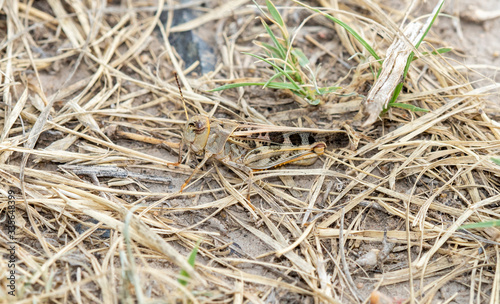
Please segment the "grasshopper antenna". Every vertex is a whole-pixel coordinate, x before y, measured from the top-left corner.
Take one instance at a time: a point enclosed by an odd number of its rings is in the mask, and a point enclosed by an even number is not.
[[[187,120],[189,120],[189,115],[188,117],[187,109],[184,97],[183,96],[182,90],[179,81],[178,76],[176,72],[174,72],[175,79],[178,87],[181,98],[184,108],[186,119]]]

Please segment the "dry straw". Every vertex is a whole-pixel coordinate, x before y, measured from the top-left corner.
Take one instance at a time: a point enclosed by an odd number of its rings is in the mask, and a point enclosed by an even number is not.
[[[473,87],[444,56],[423,55],[444,44],[431,32],[432,43],[423,43],[408,73],[406,90],[399,100],[431,111],[423,114],[394,109],[368,129],[357,128],[353,111],[359,109],[360,99],[349,93],[366,94],[380,65],[342,28],[318,15],[303,25],[295,40],[309,57],[323,58],[318,78],[331,83],[343,78],[344,92],[316,107],[300,108],[287,94],[255,88],[231,90],[219,96],[203,92],[224,83],[261,76],[267,72],[241,51],[258,51],[251,41],[264,30],[255,18],[259,12],[246,1],[216,2],[198,0],[182,7],[196,8],[199,18],[171,27],[171,19],[179,10],[173,1],[0,1],[1,102],[0,191],[5,198],[14,190],[16,213],[16,298],[8,294],[8,230],[1,228],[0,299],[19,302],[124,303],[159,301],[171,303],[301,303],[365,303],[374,289],[419,304],[446,300],[439,289],[450,286],[471,303],[500,303],[500,231],[496,228],[462,231],[461,224],[500,219],[500,168],[489,159],[500,154],[500,130],[497,115],[483,98],[499,89],[499,84]],[[323,128],[342,127],[351,135],[352,147],[328,152],[311,168],[290,167],[254,172],[250,191],[247,175],[210,160],[182,194],[177,190],[192,170],[193,154],[181,165],[175,166],[180,131],[186,117],[173,74],[179,74],[189,114],[201,113],[248,121]],[[388,46],[404,32],[403,19],[414,19],[412,6],[400,12],[375,1],[357,0],[352,3],[319,0],[320,8],[353,27],[386,59]],[[213,35],[221,62],[213,72],[197,78],[178,56],[186,50],[175,49],[166,38],[170,33],[202,29]],[[282,14],[291,23],[311,13],[293,3],[283,3]],[[194,269],[186,259],[201,238]],[[182,268],[190,275],[187,285],[177,281]],[[7,200],[1,200],[2,225],[6,225]],[[160,23],[160,12],[168,15],[167,27]],[[111,166],[104,176],[101,166]],[[329,35],[331,41],[321,40],[321,35]]]

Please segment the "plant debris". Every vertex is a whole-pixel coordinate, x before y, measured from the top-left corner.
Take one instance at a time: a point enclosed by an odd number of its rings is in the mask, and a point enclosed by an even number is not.
[[[500,130],[498,106],[490,107],[485,97],[499,89],[498,84],[473,85],[455,67],[449,53],[422,57],[412,63],[397,102],[411,103],[430,112],[415,112],[395,107],[364,130],[355,110],[376,80],[379,61],[344,28],[333,22],[324,13],[347,24],[383,55],[408,23],[416,14],[413,7],[391,6],[378,1],[339,2],[319,0],[315,12],[296,1],[273,1],[297,46],[318,66],[312,68],[321,85],[337,83],[343,88],[324,96],[324,105],[300,107],[290,92],[252,86],[213,93],[209,90],[237,80],[269,77],[267,69],[242,52],[258,53],[260,48],[251,42],[263,33],[258,10],[247,1],[193,1],[187,6],[198,12],[193,20],[171,27],[172,17],[180,7],[169,1],[46,1],[0,1],[1,54],[1,106],[0,192],[5,199],[0,203],[2,268],[0,301],[37,302],[126,303],[158,301],[173,303],[360,303],[376,298],[379,303],[432,303],[461,298],[480,303],[500,302],[500,250],[497,227],[463,229],[462,225],[500,220],[500,166],[491,160],[500,158]],[[243,174],[209,159],[184,192],[179,190],[200,160],[191,153],[181,165],[175,166],[186,116],[200,114],[217,118],[301,128],[333,129],[341,126],[351,138],[350,147],[330,148],[311,167],[286,166]],[[190,30],[210,42],[220,57],[213,72],[198,76],[177,54],[186,51],[170,46],[169,33]],[[418,50],[423,55],[449,45],[432,29]],[[178,73],[186,103],[182,102],[173,74]],[[124,168],[111,175],[87,169]],[[355,264],[370,252],[376,253],[370,263]],[[165,184],[141,178],[158,176]],[[159,21],[162,11],[168,16],[165,25]],[[63,168],[88,168],[74,173]],[[248,193],[251,204],[241,205]]]

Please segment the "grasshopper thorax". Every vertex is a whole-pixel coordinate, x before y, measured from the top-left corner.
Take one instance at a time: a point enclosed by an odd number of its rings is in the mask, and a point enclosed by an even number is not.
[[[183,138],[184,142],[188,144],[191,151],[197,154],[203,152],[207,143],[210,131],[210,123],[209,118],[201,115],[197,115],[190,118],[187,122],[184,129],[183,134]]]

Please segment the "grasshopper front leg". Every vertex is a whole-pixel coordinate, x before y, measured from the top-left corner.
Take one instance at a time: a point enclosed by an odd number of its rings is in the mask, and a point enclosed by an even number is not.
[[[201,162],[196,166],[190,176],[189,176],[181,187],[180,192],[183,192],[184,189],[193,177],[201,168],[205,163],[212,155],[209,153],[205,153],[205,155]]]

